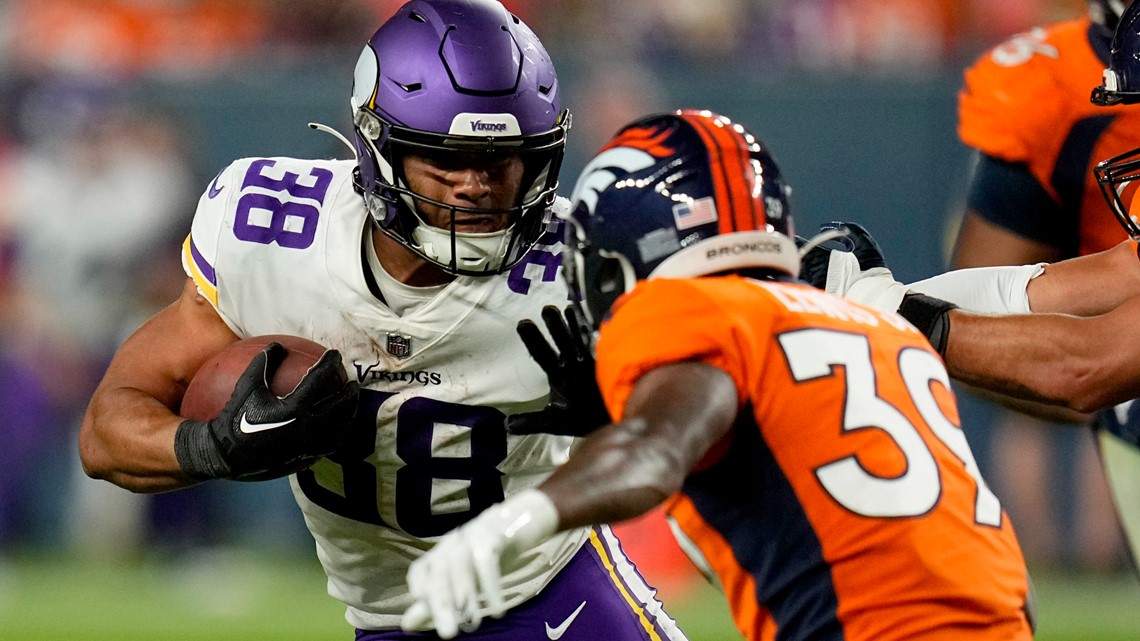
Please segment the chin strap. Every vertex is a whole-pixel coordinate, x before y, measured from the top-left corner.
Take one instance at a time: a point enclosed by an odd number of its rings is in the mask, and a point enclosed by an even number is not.
[[[308,125],[312,129],[326,133],[335,137],[347,147],[349,148],[355,160],[359,159],[355,146],[342,134],[338,131],[324,124],[313,122],[308,123]]]

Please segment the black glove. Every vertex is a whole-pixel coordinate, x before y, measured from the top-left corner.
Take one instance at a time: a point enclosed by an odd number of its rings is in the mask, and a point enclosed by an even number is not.
[[[534,322],[524,319],[517,324],[517,331],[532,357],[547,374],[551,391],[548,405],[542,411],[508,416],[507,430],[514,434],[542,433],[564,435],[583,436],[611,422],[595,379],[595,362],[590,349],[589,329],[584,326],[572,306],[566,308],[564,318],[556,306],[545,306],[542,311],[541,316],[554,342],[553,348]]]
[[[801,259],[800,279],[805,281],[819,289],[826,289],[826,284],[831,252],[835,250],[855,253],[860,269],[864,271],[877,267],[886,267],[885,258],[879,245],[866,229],[857,223],[830,222],[820,226],[820,233],[832,229],[842,231],[844,235],[824,242],[808,251]],[[798,247],[802,245],[797,239]]]
[[[293,392],[284,398],[278,398],[266,385],[286,355],[285,347],[277,343],[271,343],[253,359],[235,385],[232,396],[217,417],[208,421],[187,420],[180,425],[175,436],[175,451],[179,464],[188,475],[200,480],[219,478],[250,481],[278,478],[307,468],[320,458],[336,451],[355,414],[360,389],[356,381],[344,382],[341,354],[335,350],[328,350],[306,374]]]

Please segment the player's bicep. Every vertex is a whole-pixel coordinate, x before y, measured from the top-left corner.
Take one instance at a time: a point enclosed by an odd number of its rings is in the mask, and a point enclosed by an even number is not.
[[[641,419],[645,425],[643,437],[652,440],[659,447],[669,451],[676,461],[678,470],[685,473],[694,468],[714,444],[722,439],[734,423],[738,408],[738,392],[734,379],[722,369],[700,362],[692,361],[661,366],[648,372],[637,380],[626,402],[623,415],[628,419]]]
[[[1054,261],[1060,258],[1060,249],[1041,242],[1021,236],[992,222],[972,210],[966,214],[960,229],[951,268],[956,269],[1002,265],[1020,265]]]
[[[626,415],[619,423],[601,428],[582,441],[578,449],[562,467],[543,484],[542,489],[554,499],[559,508],[559,521],[563,528],[624,520],[643,514],[678,490],[686,477],[706,452],[730,430],[736,416],[737,396],[734,382],[728,374],[712,366],[696,362],[680,362],[656,367],[639,377],[625,404]]]
[[[210,303],[202,296],[193,280],[188,279],[178,300],[151,318],[128,339],[117,352],[100,387],[104,390],[128,388],[141,391],[175,410],[190,379],[207,358],[239,338],[227,326]]]
[[[1140,296],[1140,264],[1135,247],[1130,241],[1125,241],[1110,249],[1093,254],[1048,265],[1042,275],[1029,281],[1027,289],[1032,312],[1051,312],[1090,316],[1108,312],[1132,298]]]

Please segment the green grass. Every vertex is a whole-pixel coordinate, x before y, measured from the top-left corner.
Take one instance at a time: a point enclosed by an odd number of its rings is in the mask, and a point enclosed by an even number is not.
[[[50,556],[19,556],[0,564],[0,639],[7,641],[242,641],[351,641],[353,631],[343,618],[343,607],[325,594],[325,577],[313,557],[258,556],[245,552],[216,552],[128,563],[87,561]],[[1040,627],[1037,641],[1133,641],[1140,638],[1140,585],[1130,576],[1041,575],[1035,578],[1039,595]],[[667,600],[667,606],[693,641],[737,639],[722,598],[709,587],[689,591],[686,601]]]

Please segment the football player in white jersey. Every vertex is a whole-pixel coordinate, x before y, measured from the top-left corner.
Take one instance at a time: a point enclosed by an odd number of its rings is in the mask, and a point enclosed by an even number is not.
[[[601,425],[597,407],[575,408],[574,390],[554,389],[515,332],[520,320],[539,317],[544,307],[568,305],[568,289],[558,275],[560,242],[551,214],[569,119],[560,102],[558,81],[545,49],[528,27],[493,0],[411,0],[379,29],[358,58],[351,103],[356,161],[244,158],[223,169],[204,193],[182,251],[188,281],[180,299],[146,323],[122,345],[89,405],[79,442],[86,473],[138,492],[165,492],[211,478],[258,480],[288,475],[327,574],[329,593],[344,602],[358,641],[435,637],[434,633],[400,631],[400,616],[411,603],[404,581],[408,566],[443,535],[492,505],[539,484],[567,459],[574,437],[556,433]],[[505,600],[515,609],[478,631],[479,639],[684,639],[606,527],[568,530],[523,557],[508,572]],[[269,347],[252,362],[221,415],[209,421],[184,420],[176,412],[187,384],[206,358],[241,338],[270,334],[303,336],[331,348],[291,395],[281,400],[266,390],[265,381],[283,354]],[[506,429],[519,415],[530,419],[521,430]],[[342,366],[351,380],[344,386],[337,375]]]

